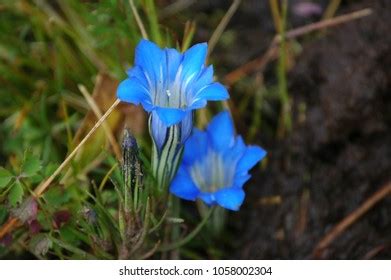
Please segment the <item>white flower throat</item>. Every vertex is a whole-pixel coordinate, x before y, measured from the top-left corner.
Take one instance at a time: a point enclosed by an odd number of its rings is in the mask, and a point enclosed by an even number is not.
[[[227,187],[231,187],[233,183],[234,179],[234,171],[237,163],[231,162],[224,162],[222,155],[210,149],[204,157],[200,160],[192,165],[190,169],[190,174],[194,182],[199,189],[204,192],[214,192],[222,188]]]
[[[169,73],[162,73],[164,72],[162,67],[160,67],[160,75],[158,80],[156,84],[151,84],[151,79],[147,78],[149,86],[152,90],[153,94],[153,99],[155,104],[161,107],[170,108],[187,108],[187,97],[188,85],[192,79],[192,77],[188,77],[184,81],[181,76],[182,70],[182,66],[180,66],[175,76],[174,80],[169,80]],[[167,70],[169,69],[167,65]]]

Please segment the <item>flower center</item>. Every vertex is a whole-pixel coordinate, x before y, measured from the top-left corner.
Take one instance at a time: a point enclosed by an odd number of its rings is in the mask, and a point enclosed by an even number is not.
[[[225,162],[222,155],[210,149],[204,157],[193,165],[190,170],[190,174],[194,182],[199,189],[203,192],[214,192],[224,187],[230,187],[233,183],[234,176],[234,172],[236,165],[234,162]]]
[[[151,79],[148,79],[149,85],[153,92],[153,96],[154,104],[160,107],[167,108],[186,108],[187,106],[186,93],[188,84],[192,79],[183,79],[181,76],[182,71],[182,67],[180,66],[176,74],[174,79],[170,79],[169,73],[164,73],[163,67],[160,68],[160,73],[158,78],[155,84],[153,84]],[[166,67],[169,69],[169,66]]]

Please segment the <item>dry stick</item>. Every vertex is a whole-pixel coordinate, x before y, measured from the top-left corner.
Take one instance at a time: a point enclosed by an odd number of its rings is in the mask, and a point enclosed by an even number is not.
[[[376,256],[377,255],[388,247],[390,247],[391,246],[386,244],[382,244],[378,246],[377,246],[369,251],[364,255],[362,259],[365,260],[369,260]]]
[[[112,147],[113,151],[116,156],[117,160],[120,161],[122,160],[122,154],[118,144],[114,136],[112,131],[109,126],[107,122],[102,122],[102,126]],[[80,91],[83,95],[98,120],[102,117],[102,113],[95,101],[89,93],[85,86],[80,84],[78,87]]]
[[[117,99],[116,100],[106,112],[96,123],[92,129],[89,132],[75,148],[55,171],[52,175],[35,189],[33,193],[36,198],[37,196],[37,198],[42,194],[55,178],[58,174],[59,175],[62,170],[72,159],[76,154],[78,151],[85,143],[96,130],[106,119],[116,107],[120,102],[120,101],[121,100]]]
[[[231,72],[226,75],[224,79],[225,84],[229,86],[233,84],[244,76],[255,70],[259,69],[263,69],[267,63],[278,55],[277,46],[281,39],[279,35],[276,35],[271,42],[268,49],[264,55],[249,62],[243,65]],[[335,26],[340,24],[364,17],[370,15],[372,12],[372,10],[368,8],[344,15],[343,15],[330,19],[324,20],[294,29],[286,33],[286,39],[292,39],[306,34],[315,31],[329,27]]]
[[[330,231],[324,236],[314,249],[312,253],[312,257],[317,258],[321,256],[323,251],[343,232],[349,227],[363,215],[367,212],[377,203],[391,194],[391,182],[389,182],[370,197],[359,207],[351,213],[341,221]]]
[[[141,33],[143,38],[146,39],[148,39],[148,36],[144,26],[136,8],[133,0],[129,0],[129,3],[131,7],[133,15],[134,15],[136,21]]]
[[[42,183],[33,191],[33,197],[39,198],[43,192],[47,189],[52,182],[60,173],[67,165],[77,153],[79,150],[96,130],[106,119],[117,106],[121,102],[118,98],[100,119],[96,123],[92,129],[89,132],[75,148],[67,157],[62,163],[54,172],[50,177],[49,177]],[[0,240],[9,232],[15,227],[17,227],[20,223],[17,218],[13,217],[7,221],[7,223],[0,228]]]
[[[0,229],[0,241],[8,232],[12,231],[13,228],[18,226],[20,222],[19,221],[17,218],[10,218],[7,222],[7,223],[3,225]]]
[[[365,8],[367,9],[364,9],[347,14],[335,17],[331,19],[327,19],[301,27],[294,29],[286,33],[286,38],[289,39],[303,35],[316,30],[323,29],[328,27],[332,27],[337,25],[367,16],[369,16],[372,12],[373,11],[369,8]],[[280,40],[279,38],[276,40]]]
[[[222,19],[209,40],[208,45],[208,57],[211,52],[212,52],[220,37],[223,32],[228,24],[230,20],[238,8],[241,1],[242,0],[234,0],[227,12]]]
[[[224,82],[227,86],[231,86],[239,80],[244,76],[256,70],[262,70],[269,62],[270,61],[277,56],[278,52],[278,50],[275,46],[275,40],[273,40],[266,52],[265,54],[243,65],[227,74],[224,78]]]

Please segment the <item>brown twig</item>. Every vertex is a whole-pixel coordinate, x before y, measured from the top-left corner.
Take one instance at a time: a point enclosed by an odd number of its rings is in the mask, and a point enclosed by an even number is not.
[[[118,161],[121,162],[122,158],[122,153],[120,148],[111,129],[107,123],[108,122],[104,122],[103,121],[102,126],[105,132],[109,142]],[[92,111],[95,115],[98,120],[102,117],[102,113],[101,110],[97,104],[84,85],[79,84],[78,86],[80,91],[83,95],[87,102],[91,108]]]
[[[366,253],[362,259],[364,260],[368,260],[372,259],[376,256],[381,252],[383,251],[388,247],[390,247],[390,245],[383,244],[378,246],[377,246]]]
[[[391,182],[389,182],[377,191],[371,196],[359,207],[347,216],[329,231],[320,241],[315,248],[312,253],[312,258],[320,258],[324,250],[338,237],[349,227],[368,211],[376,204],[383,199],[390,195],[391,195]]]
[[[19,223],[20,223],[19,220],[13,217],[12,216],[0,229],[0,240],[8,233],[12,231],[14,228],[18,227]]]
[[[63,169],[72,159],[76,154],[78,151],[85,143],[96,130],[98,128],[99,128],[106,119],[117,106],[120,102],[120,101],[121,100],[117,99],[116,100],[106,112],[96,123],[94,126],[75,148],[62,163],[54,172],[51,176],[36,188],[33,193],[35,197],[39,197],[47,188],[51,183],[60,173]]]
[[[304,233],[308,223],[308,215],[310,204],[310,193],[308,189],[305,189],[302,194],[300,199],[299,206],[299,213],[297,222],[295,228],[294,235],[297,239],[298,238]]]
[[[261,71],[271,60],[275,59],[279,55],[277,50],[281,39],[280,39],[279,35],[276,35],[271,42],[265,54],[262,55],[262,56],[250,61],[231,72],[226,75],[224,79],[224,83],[228,86],[230,86],[239,80],[244,76],[250,73],[258,70]],[[286,33],[286,39],[293,39],[297,37],[302,36],[311,32],[334,26],[354,20],[370,15],[372,12],[372,10],[368,8],[361,10],[357,11],[330,19],[323,20],[315,23],[310,24],[291,30]]]
[[[257,71],[257,70],[262,71],[267,64],[273,59],[277,57],[278,51],[278,50],[275,46],[274,39],[273,41],[264,55],[253,60],[243,65],[231,72],[226,75],[224,79],[224,84],[228,86],[230,86],[234,84],[244,76],[252,72]]]
[[[323,20],[318,22],[306,25],[302,27],[297,28],[287,32],[286,37],[287,39],[291,39],[314,31],[330,27],[336,26],[340,24],[348,22],[364,17],[369,16],[372,12],[371,8],[368,8],[350,13],[332,18],[330,19]]]

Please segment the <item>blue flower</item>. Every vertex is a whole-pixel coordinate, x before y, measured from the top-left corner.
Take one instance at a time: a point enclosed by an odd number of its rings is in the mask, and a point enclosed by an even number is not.
[[[206,106],[208,100],[226,100],[229,96],[227,90],[219,83],[213,81],[213,66],[206,67],[205,63],[207,52],[207,44],[205,43],[195,45],[182,54],[174,49],[167,48],[161,49],[155,44],[147,40],[141,40],[136,49],[134,67],[128,70],[128,78],[121,82],[117,90],[117,96],[120,100],[137,105],[141,104],[150,115],[149,120],[149,130],[154,143],[152,154],[152,171],[157,182],[157,190],[165,191],[176,172],[181,156],[184,143],[191,133],[193,125],[192,116],[192,111]]]
[[[155,44],[147,40],[141,40],[135,51],[135,58],[134,67],[128,70],[128,78],[121,82],[117,90],[117,95],[120,100],[138,105],[141,104],[147,112],[154,112],[154,117],[158,117],[160,122],[166,126],[171,126],[180,122],[184,119],[189,117],[189,112],[195,109],[205,107],[208,100],[226,100],[229,96],[227,90],[219,83],[213,81],[213,66],[206,67],[205,63],[207,52],[207,44],[203,43],[195,45],[182,54],[174,49],[167,48],[161,49]]]
[[[235,136],[233,124],[228,112],[225,111],[214,117],[204,132],[197,129],[193,129],[193,133],[188,139],[185,144],[183,159],[176,175],[170,186],[170,192],[179,197],[184,199],[191,200],[202,199],[207,205],[219,205],[227,209],[234,210],[238,210],[243,202],[245,195],[243,188],[244,183],[251,177],[248,172],[255,164],[265,157],[266,153],[263,149],[257,146],[246,146],[241,136]]]

